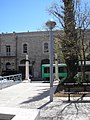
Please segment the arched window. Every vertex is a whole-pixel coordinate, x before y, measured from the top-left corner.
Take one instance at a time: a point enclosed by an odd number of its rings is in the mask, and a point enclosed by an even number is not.
[[[47,42],[45,43],[44,44],[44,52],[49,52],[49,47]]]
[[[49,64],[50,62],[50,60],[48,59],[42,59],[41,64]]]
[[[27,53],[27,44],[23,44],[23,53]]]

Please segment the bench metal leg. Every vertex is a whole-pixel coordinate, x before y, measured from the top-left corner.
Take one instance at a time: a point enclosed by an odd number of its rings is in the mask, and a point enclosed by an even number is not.
[[[81,100],[83,100],[83,99],[86,95],[87,94],[83,94],[81,97]]]
[[[70,101],[70,93],[68,93],[68,101]],[[68,92],[70,92],[70,87],[68,87]]]
[[[68,94],[68,101],[70,101],[70,94]]]

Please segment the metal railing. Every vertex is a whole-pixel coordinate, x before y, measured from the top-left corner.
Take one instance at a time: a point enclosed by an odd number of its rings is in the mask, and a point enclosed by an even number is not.
[[[7,81],[11,80],[16,81],[22,81],[22,74],[15,74],[15,75],[3,76],[0,77],[0,81],[7,80]]]
[[[0,90],[1,90],[5,88],[10,87],[10,86],[15,85],[22,82],[22,74],[16,74],[14,75],[4,76],[0,76]]]

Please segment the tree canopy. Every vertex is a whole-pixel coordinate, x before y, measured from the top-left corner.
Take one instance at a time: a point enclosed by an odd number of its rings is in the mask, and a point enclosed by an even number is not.
[[[85,51],[83,46],[84,46],[83,40],[84,38],[84,33],[86,32],[84,32],[90,24],[90,14],[87,10],[87,13],[81,13],[79,1],[75,0],[62,0],[63,5],[59,5],[55,3],[53,5],[49,10],[50,13],[57,18],[57,19],[62,26],[63,28],[64,33],[61,38],[61,35],[57,38],[62,39],[60,41],[63,55],[66,63],[67,64],[68,72],[68,78],[71,79],[74,77],[78,70],[78,61],[80,57],[78,56],[81,56],[81,50],[83,53],[83,57],[85,60],[84,51]],[[82,33],[83,31],[83,35],[82,37]],[[81,45],[82,47],[80,47]],[[82,50],[80,49],[82,48]]]

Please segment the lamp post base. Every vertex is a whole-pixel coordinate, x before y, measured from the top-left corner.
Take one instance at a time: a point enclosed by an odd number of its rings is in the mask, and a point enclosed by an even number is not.
[[[53,102],[53,87],[50,87],[50,102]]]
[[[31,79],[24,79],[26,80],[24,81],[31,82]]]

